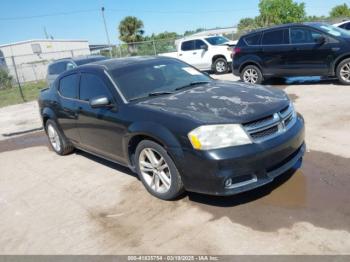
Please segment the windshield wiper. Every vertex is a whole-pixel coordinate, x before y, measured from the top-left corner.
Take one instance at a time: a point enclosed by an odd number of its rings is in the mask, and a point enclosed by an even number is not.
[[[167,91],[155,91],[157,92],[152,92],[147,95],[150,96],[156,96],[169,94],[173,94],[173,92]]]
[[[192,82],[186,85],[178,87],[175,89],[176,91],[179,90],[192,86],[202,84],[206,84],[211,82],[209,81],[194,81],[196,82]]]
[[[135,97],[128,100],[131,101],[132,101],[141,99],[154,96],[158,96],[162,95],[173,94],[173,92],[167,91],[159,91],[155,92],[152,92],[146,95],[147,96],[143,96]]]

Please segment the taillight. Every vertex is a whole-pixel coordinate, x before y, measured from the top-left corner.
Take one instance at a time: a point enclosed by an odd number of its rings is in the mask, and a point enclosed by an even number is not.
[[[231,57],[233,60],[234,55],[240,53],[241,51],[242,50],[238,47],[234,47],[236,48],[232,49]]]
[[[235,47],[233,51],[233,54],[237,54],[241,52],[241,48],[237,47]]]

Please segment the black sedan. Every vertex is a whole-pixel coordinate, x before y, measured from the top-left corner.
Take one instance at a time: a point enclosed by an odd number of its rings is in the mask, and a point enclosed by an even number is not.
[[[269,182],[289,169],[299,167],[305,150],[304,139],[304,122],[302,116],[296,113],[287,95],[281,90],[255,85],[214,80],[190,66],[176,59],[161,57],[133,57],[135,58],[115,59],[96,62],[81,66],[61,74],[49,88],[42,91],[39,98],[40,112],[46,132],[53,150],[60,155],[68,154],[77,148],[128,167],[137,173],[147,190],[156,197],[163,199],[173,199],[185,190],[216,195],[230,195],[253,189]]]

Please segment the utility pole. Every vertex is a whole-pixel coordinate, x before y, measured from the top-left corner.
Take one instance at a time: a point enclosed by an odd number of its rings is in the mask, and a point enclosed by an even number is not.
[[[22,87],[20,83],[17,70],[15,62],[15,60],[14,56],[11,56],[12,62],[14,69],[16,78],[20,93],[21,97],[24,103],[25,101],[26,103],[26,101],[23,94]]]
[[[110,40],[109,36],[106,22],[104,13],[105,9],[106,8],[102,7],[101,10],[103,20],[105,29],[106,36],[109,48],[109,52],[112,59],[112,53]]]

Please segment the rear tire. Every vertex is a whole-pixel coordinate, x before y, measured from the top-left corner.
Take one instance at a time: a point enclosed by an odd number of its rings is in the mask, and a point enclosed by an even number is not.
[[[213,65],[213,69],[215,74],[224,74],[228,72],[228,64],[226,60],[227,59],[222,58],[218,58],[214,61]]]
[[[181,177],[173,161],[170,157],[165,149],[161,145],[149,140],[143,140],[137,146],[135,154],[135,163],[137,174],[148,192],[154,196],[163,200],[172,200],[174,199],[184,192],[184,188]]]
[[[57,154],[61,155],[65,155],[70,153],[74,151],[74,147],[70,142],[62,133],[59,129],[57,125],[53,120],[49,119],[46,123],[45,128],[49,141],[49,143],[51,147]]]
[[[241,72],[240,77],[243,82],[253,84],[261,84],[264,80],[261,70],[256,66],[254,65],[249,65],[245,67],[244,68]]]
[[[350,58],[346,59],[345,59],[339,63],[336,69],[336,75],[341,84],[346,85],[350,85]]]

